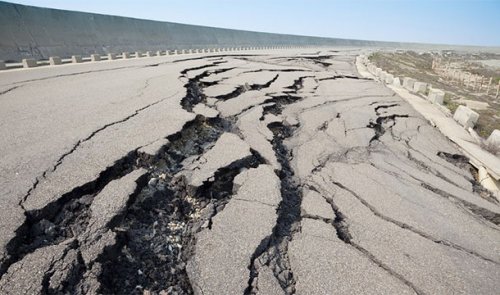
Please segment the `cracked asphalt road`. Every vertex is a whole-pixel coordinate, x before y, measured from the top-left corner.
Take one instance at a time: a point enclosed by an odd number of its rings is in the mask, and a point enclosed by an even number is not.
[[[475,182],[467,164],[460,160],[458,149],[397,95],[377,82],[359,77],[354,62],[359,50],[308,50],[261,51],[257,54],[225,54],[160,57],[4,72],[0,73],[0,262],[0,294],[498,294],[500,283],[500,205],[485,194]]]

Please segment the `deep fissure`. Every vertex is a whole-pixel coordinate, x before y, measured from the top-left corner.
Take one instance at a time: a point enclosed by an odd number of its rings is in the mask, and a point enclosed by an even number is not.
[[[290,165],[290,161],[293,157],[291,153],[284,144],[284,140],[292,136],[294,131],[294,127],[286,125],[281,122],[275,122],[268,125],[273,134],[272,147],[281,166],[281,170],[277,172],[281,182],[281,195],[282,199],[278,207],[278,218],[270,236],[265,237],[256,248],[251,258],[249,266],[249,279],[245,294],[256,294],[257,290],[257,283],[259,272],[259,268],[265,265],[271,268],[283,291],[287,294],[294,294],[296,281],[293,274],[288,255],[288,245],[292,238],[294,233],[297,232],[300,225],[301,215],[302,192],[298,182],[295,178],[293,170]],[[268,102],[275,102],[273,106],[265,107],[261,120],[268,113],[279,114],[285,105],[295,102],[302,98],[297,96],[288,95],[272,97]],[[295,93],[303,87],[304,76],[294,81],[295,82],[288,88],[294,90]]]

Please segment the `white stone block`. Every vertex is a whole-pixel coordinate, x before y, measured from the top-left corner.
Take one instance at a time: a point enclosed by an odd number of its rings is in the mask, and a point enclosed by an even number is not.
[[[62,62],[61,58],[57,56],[52,56],[54,57],[49,57],[49,64],[52,65],[61,65],[62,63]]]
[[[136,53],[135,51],[135,56],[136,58],[140,58],[143,57],[142,53],[138,51]]]
[[[433,103],[442,105],[444,100],[445,92],[441,90],[437,89],[429,89],[428,100]]]
[[[0,60],[0,70],[5,70],[6,68],[5,62],[2,60]]]
[[[465,106],[459,106],[455,112],[454,116],[453,117],[458,123],[466,128],[473,128],[477,122],[478,118],[479,118],[479,114],[469,108]]]
[[[74,63],[81,63],[83,62],[82,57],[81,55],[73,55],[71,58],[71,62]]]
[[[164,51],[156,51],[156,56],[163,56],[164,55]]]
[[[382,69],[380,68],[375,68],[375,75],[378,77],[382,71]]]
[[[117,57],[115,53],[108,53],[107,55],[107,59],[110,60],[115,60]]]
[[[147,57],[154,57],[155,56],[154,52],[150,51],[147,51],[146,54]]]
[[[401,82],[399,77],[395,77],[392,84],[394,86],[400,87],[401,86]]]
[[[421,82],[416,81],[414,84],[413,88],[413,92],[418,93],[425,93],[427,89],[428,85],[427,83]]]
[[[123,52],[122,54],[122,58],[125,59],[131,58],[130,57],[130,53],[126,52]]]
[[[394,80],[394,76],[392,74],[388,74],[388,72],[385,77],[385,83],[388,84],[392,84]]]
[[[487,143],[490,145],[496,146],[500,148],[500,130],[496,129],[490,134],[490,135],[487,140]]]
[[[404,77],[406,78],[403,78],[403,82],[402,86],[408,90],[413,91],[414,87],[414,82],[415,84],[416,80],[408,77]]]
[[[101,58],[99,54],[91,54],[91,61],[93,62],[97,62],[101,60]]]
[[[37,67],[37,65],[38,65],[36,60],[31,58],[27,58],[29,59],[23,59],[22,62],[24,68],[30,68]]]

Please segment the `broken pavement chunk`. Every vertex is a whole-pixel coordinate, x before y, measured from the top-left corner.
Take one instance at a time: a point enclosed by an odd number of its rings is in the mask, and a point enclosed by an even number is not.
[[[237,192],[222,211],[213,218],[213,225],[211,230],[205,230],[197,234],[196,252],[187,265],[187,272],[192,283],[195,294],[243,294],[248,285],[249,273],[248,266],[258,246],[263,244],[272,230],[277,218],[276,210],[280,197],[280,180],[272,171],[271,167],[267,165],[262,165],[258,167],[242,172],[234,180],[241,184]]]
[[[38,249],[32,253],[28,254],[23,260],[17,262],[11,266],[6,274],[2,278],[0,282],[0,294],[41,294],[44,288],[44,283],[50,283],[52,277],[56,274],[67,276],[64,278],[57,275],[57,280],[64,281],[72,272],[73,268],[77,266],[74,261],[67,261],[71,257],[76,258],[71,247],[75,241],[72,239],[59,244]]]
[[[138,182],[143,179],[147,172],[145,169],[138,169],[117,180],[111,182],[95,197],[90,209],[92,216],[89,221],[89,225],[85,232],[78,238],[83,259],[87,264],[93,262],[103,251],[105,247],[112,245],[115,241],[115,234],[108,230],[109,224],[112,220],[124,212],[130,199],[136,190]]]
[[[186,166],[186,170],[179,175],[183,175],[186,179],[188,190],[191,194],[195,192],[197,188],[212,177],[218,169],[225,167],[237,161],[245,158],[251,156],[250,146],[234,134],[226,132],[222,134],[215,144],[213,148],[209,150],[198,159]]]

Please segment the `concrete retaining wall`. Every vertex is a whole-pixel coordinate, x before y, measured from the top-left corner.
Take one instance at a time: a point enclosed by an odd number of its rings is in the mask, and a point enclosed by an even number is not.
[[[196,48],[273,46],[281,45],[354,46],[398,46],[398,43],[337,39],[265,33],[225,29],[137,19],[113,16],[34,7],[4,2],[0,2],[0,60],[11,61],[19,61],[24,58],[47,59],[51,56],[68,57],[74,55],[81,55],[88,56],[92,54],[108,55],[108,53],[125,52],[168,50]]]

